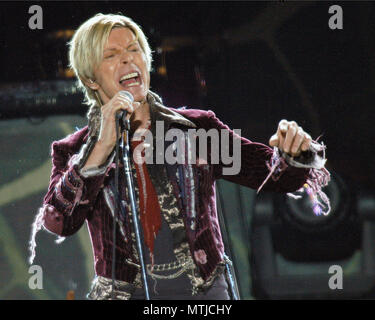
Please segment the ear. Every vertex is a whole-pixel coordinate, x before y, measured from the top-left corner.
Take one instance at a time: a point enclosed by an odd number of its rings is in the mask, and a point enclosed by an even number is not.
[[[100,86],[96,82],[91,79],[81,78],[81,81],[87,86],[91,89],[95,91],[98,90]]]

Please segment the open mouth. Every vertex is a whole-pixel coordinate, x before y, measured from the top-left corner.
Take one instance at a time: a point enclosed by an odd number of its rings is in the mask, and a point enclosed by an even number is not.
[[[120,78],[119,82],[122,87],[130,87],[134,86],[139,85],[141,84],[141,80],[140,76],[138,72],[132,72],[130,73],[125,75]]]

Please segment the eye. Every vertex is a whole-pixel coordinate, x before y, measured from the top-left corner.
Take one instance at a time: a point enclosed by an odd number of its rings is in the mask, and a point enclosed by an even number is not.
[[[130,45],[129,51],[131,52],[135,52],[139,51],[139,46],[135,44],[131,46]]]
[[[103,58],[105,59],[109,59],[115,56],[113,55],[115,54],[111,54],[107,55]]]

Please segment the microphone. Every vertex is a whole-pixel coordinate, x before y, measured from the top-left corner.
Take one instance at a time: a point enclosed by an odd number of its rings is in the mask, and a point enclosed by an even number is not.
[[[116,116],[119,121],[122,128],[123,129],[128,129],[129,127],[128,121],[126,120],[127,112],[126,110],[122,110],[118,111]],[[134,98],[132,94],[128,91],[122,90],[118,92],[120,93],[120,95],[124,97],[130,101],[130,103],[132,103],[134,102]]]

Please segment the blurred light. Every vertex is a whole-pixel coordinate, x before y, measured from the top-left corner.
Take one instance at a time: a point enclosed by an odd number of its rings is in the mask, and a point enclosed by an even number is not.
[[[157,69],[157,73],[162,76],[166,76],[167,74],[167,70],[166,66],[162,65],[161,67],[160,65]]]
[[[66,40],[70,39],[73,35],[75,31],[70,29],[65,29],[67,30],[59,30],[55,32],[50,33],[48,36],[49,38],[56,39],[61,39]]]
[[[199,86],[202,91],[202,93],[206,93],[206,82],[204,77],[204,73],[198,65],[197,64],[194,68],[195,76],[197,82]]]
[[[74,78],[75,76],[74,72],[73,70],[69,68],[65,68],[64,71],[64,77],[67,78]]]

